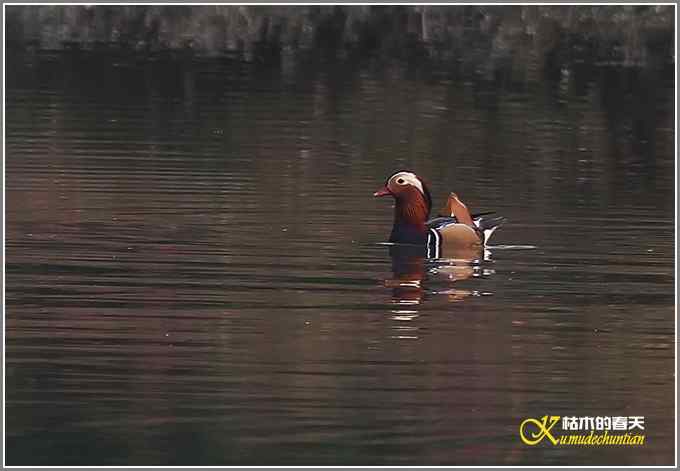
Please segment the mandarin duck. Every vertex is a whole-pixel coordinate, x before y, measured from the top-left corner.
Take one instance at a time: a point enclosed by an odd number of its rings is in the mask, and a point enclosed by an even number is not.
[[[487,217],[491,212],[471,214],[455,193],[451,193],[444,208],[439,216],[428,220],[433,205],[429,189],[423,180],[413,173],[402,170],[389,177],[383,187],[374,193],[374,197],[391,196],[395,199],[394,224],[389,239],[390,243],[418,245],[426,248],[426,257],[431,258],[461,258],[474,259],[484,247],[495,230],[506,221],[504,217]]]

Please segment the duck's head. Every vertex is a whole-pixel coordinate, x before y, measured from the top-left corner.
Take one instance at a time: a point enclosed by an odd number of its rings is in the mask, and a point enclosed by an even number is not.
[[[374,197],[380,197],[390,195],[397,201],[397,207],[410,208],[419,208],[423,221],[428,217],[431,210],[432,202],[429,190],[425,182],[414,173],[406,171],[400,171],[389,177],[383,187],[374,193]]]
[[[413,173],[405,171],[401,171],[394,174],[387,179],[385,186],[374,193],[375,197],[391,195],[395,199],[394,222],[389,242],[417,244],[425,243],[427,236],[427,229],[426,222],[429,216],[432,204],[429,190],[423,180]]]

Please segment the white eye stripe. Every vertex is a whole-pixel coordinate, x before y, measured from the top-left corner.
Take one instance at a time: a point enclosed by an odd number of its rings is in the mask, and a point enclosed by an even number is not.
[[[400,172],[393,175],[389,180],[389,182],[395,182],[398,184],[409,184],[418,188],[421,193],[425,195],[424,189],[421,182],[415,174],[408,172]],[[399,182],[400,178],[403,182]]]

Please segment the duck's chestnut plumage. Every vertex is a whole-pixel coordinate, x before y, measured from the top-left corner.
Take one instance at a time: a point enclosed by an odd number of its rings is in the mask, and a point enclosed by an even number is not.
[[[412,172],[400,171],[389,177],[383,187],[374,193],[376,197],[391,196],[395,199],[394,221],[389,241],[393,243],[423,245],[427,250],[427,255],[435,258],[450,255],[456,256],[466,253],[478,253],[488,240],[492,232],[506,220],[501,217],[490,217],[488,212],[471,215],[466,206],[454,192],[450,194],[441,215],[429,220],[432,207],[432,199],[427,183]]]

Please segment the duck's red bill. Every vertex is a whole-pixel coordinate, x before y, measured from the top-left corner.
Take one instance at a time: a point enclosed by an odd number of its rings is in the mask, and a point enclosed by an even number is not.
[[[386,196],[391,194],[390,190],[386,187],[383,187],[374,193],[373,197],[379,197]]]

